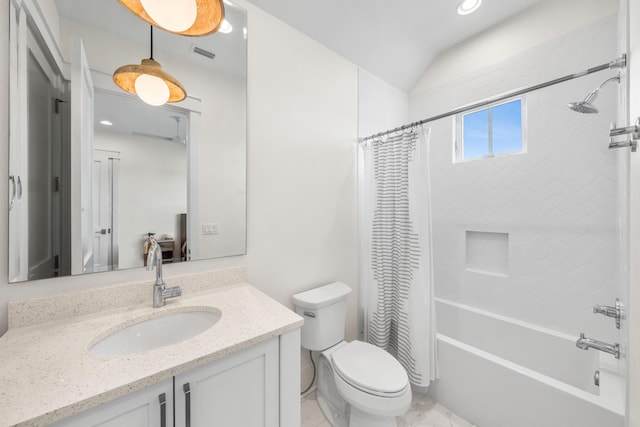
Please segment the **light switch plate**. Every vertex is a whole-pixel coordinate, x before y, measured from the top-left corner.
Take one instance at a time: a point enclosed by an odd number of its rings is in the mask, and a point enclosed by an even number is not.
[[[202,225],[202,234],[205,235],[217,235],[218,233],[218,224],[216,223],[206,223]]]

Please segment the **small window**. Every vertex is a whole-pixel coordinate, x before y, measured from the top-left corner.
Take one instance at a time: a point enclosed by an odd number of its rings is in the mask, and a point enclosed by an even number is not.
[[[499,155],[524,152],[524,128],[523,124],[524,110],[522,97],[506,102],[492,105],[485,108],[456,116],[456,133],[455,158],[457,162]]]

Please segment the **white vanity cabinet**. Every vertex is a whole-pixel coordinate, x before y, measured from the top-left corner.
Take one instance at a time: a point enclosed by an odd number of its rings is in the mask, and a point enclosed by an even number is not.
[[[173,379],[171,378],[160,383],[138,391],[91,409],[55,424],[53,427],[168,427],[173,425]]]
[[[277,338],[254,346],[244,351],[175,377],[175,399],[176,427],[234,426],[241,427],[279,427],[279,371],[278,342]]]
[[[214,425],[241,427],[279,427],[299,425],[299,396],[293,394],[283,395],[283,390],[290,389],[292,385],[299,384],[299,365],[289,366],[286,371],[282,369],[283,363],[289,363],[289,354],[281,359],[281,346],[288,341],[294,344],[300,340],[297,331],[270,339],[147,388],[119,398],[57,423],[56,427],[201,427]],[[286,336],[293,336],[293,341],[288,340]],[[289,368],[293,369],[292,376]]]

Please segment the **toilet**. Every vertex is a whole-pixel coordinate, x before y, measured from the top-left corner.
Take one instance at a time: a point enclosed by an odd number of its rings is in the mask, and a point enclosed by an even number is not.
[[[358,341],[344,342],[344,335],[348,296],[352,289],[340,282],[336,282],[294,295],[293,300],[297,313],[304,317],[305,321],[301,334],[301,344],[304,349],[321,352],[317,369],[317,401],[323,413],[333,427],[397,427],[395,417],[404,414],[410,407],[412,395],[407,373],[397,360],[384,350],[368,343]]]

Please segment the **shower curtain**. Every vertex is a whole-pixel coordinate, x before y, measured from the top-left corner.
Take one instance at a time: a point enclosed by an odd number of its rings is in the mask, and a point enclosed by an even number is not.
[[[402,363],[414,387],[426,388],[437,376],[435,312],[432,269],[429,164],[429,128],[417,127],[406,131],[370,140],[360,144],[359,171],[360,250],[361,302],[364,306],[365,322],[365,340],[388,351]]]

